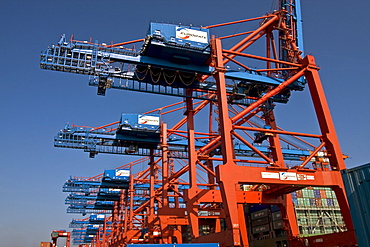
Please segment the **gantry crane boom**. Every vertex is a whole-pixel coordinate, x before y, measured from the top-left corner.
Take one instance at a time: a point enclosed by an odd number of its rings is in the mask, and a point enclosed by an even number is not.
[[[216,89],[214,81],[207,81],[204,77],[208,78],[213,73],[214,69],[207,61],[199,64],[189,63],[176,63],[169,61],[166,56],[153,57],[150,51],[156,49],[156,45],[159,41],[161,46],[166,46],[169,52],[174,52],[173,42],[166,40],[166,34],[156,34],[157,29],[151,31],[153,35],[148,35],[144,42],[142,50],[138,52],[129,51],[121,46],[115,47],[99,44],[94,44],[72,40],[68,43],[64,35],[58,43],[49,47],[41,56],[40,66],[44,69],[91,75],[90,84],[98,87],[98,94],[104,95],[107,87],[171,95],[183,97],[187,96],[183,88],[196,88],[191,96],[195,98],[203,98],[204,92],[210,91],[214,93]],[[257,87],[257,90],[262,90],[260,85],[279,86],[285,79],[277,73],[271,74],[271,71],[288,70],[293,70],[299,67],[297,63],[280,60],[276,58],[267,58],[239,52],[247,47],[238,48],[242,45],[236,45],[228,50],[229,55],[228,60],[235,61],[233,57],[241,54],[251,59],[268,61],[268,69],[256,69],[235,70],[231,69],[225,72],[226,79],[240,81],[240,83],[230,83],[227,89],[228,93],[233,95],[233,102],[240,104],[250,104],[250,97],[260,97],[256,92],[250,94],[251,87]],[[207,55],[210,61],[209,40],[206,40],[207,44],[204,48],[185,46],[178,44],[175,48],[181,51],[185,49],[188,54],[186,59]],[[263,19],[265,23],[266,28],[276,24],[280,13],[276,13],[259,18],[251,19],[253,21]],[[259,37],[265,33],[265,29],[259,28],[246,38],[244,43],[253,38]],[[298,81],[288,86],[289,90],[303,90],[304,84]],[[208,28],[194,30],[189,27],[182,27],[195,32],[200,32],[209,37]],[[281,95],[274,100],[286,103],[289,97],[288,95]],[[156,24],[152,24],[153,28],[170,28]],[[152,86],[153,84],[162,85],[166,90]],[[277,68],[271,69],[270,63],[275,63]],[[173,25],[168,25],[174,30],[180,28]],[[139,82],[128,84],[128,80]],[[183,83],[172,84],[178,80]],[[151,82],[157,76],[156,83]],[[247,19],[241,22],[247,22],[252,21]],[[236,24],[232,22],[226,25]],[[280,64],[285,68],[279,68]],[[209,28],[218,27],[214,25]],[[286,41],[289,46],[290,41]]]
[[[95,128],[71,127],[67,126],[64,130],[60,131],[56,136],[54,140],[54,146],[67,148],[82,149],[87,152],[98,153],[125,154],[123,155],[140,155],[144,156],[148,155],[150,148],[142,148],[135,150],[131,150],[127,147],[120,145],[115,133],[102,131],[103,130],[98,131],[90,130]],[[168,140],[169,150],[173,151],[170,155],[174,158],[178,158],[187,159],[188,157],[186,151],[187,143],[185,139],[172,140]],[[253,157],[258,151],[267,155],[270,151],[267,146],[256,146],[255,150],[243,144],[236,144],[235,147],[238,156]],[[308,150],[304,150],[287,148],[282,150],[287,160],[300,160],[305,159],[313,153]],[[196,144],[197,150],[203,147],[208,143],[204,141],[197,141]],[[160,157],[161,155],[161,148],[158,141],[158,145],[155,149],[159,151],[153,155]],[[250,128],[255,131],[257,130],[267,132],[270,130],[262,129]],[[323,152],[319,158],[325,158],[326,156]],[[318,138],[318,135],[311,135],[309,136]],[[301,133],[295,133],[298,135]]]

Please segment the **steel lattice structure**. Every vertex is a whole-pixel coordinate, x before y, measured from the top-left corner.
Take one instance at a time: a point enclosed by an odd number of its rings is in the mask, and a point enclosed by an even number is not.
[[[64,35],[60,42],[48,48],[41,56],[41,68],[90,75],[90,84],[98,87],[98,94],[105,95],[106,88],[113,88],[182,97],[184,101],[145,113],[160,112],[161,117],[176,111],[183,111],[185,117],[170,127],[163,120],[158,129],[158,143],[154,145],[145,144],[147,137],[135,142],[120,139],[119,132],[124,120],[96,128],[68,126],[55,137],[55,146],[82,149],[92,157],[98,153],[106,153],[144,156],[140,161],[148,164],[148,168],[131,176],[129,186],[120,191],[109,207],[97,207],[99,182],[95,183],[88,179],[78,185],[77,180],[71,182],[71,201],[84,199],[84,203],[94,205],[91,209],[107,210],[111,213],[110,224],[103,224],[95,241],[97,246],[121,246],[128,243],[181,243],[186,226],[190,227],[190,241],[204,243],[216,242],[226,246],[250,246],[248,236],[250,232],[246,223],[245,205],[252,204],[278,205],[283,215],[283,228],[287,233],[291,246],[305,246],[308,240],[312,246],[322,246],[318,236],[307,238],[300,237],[290,193],[309,186],[330,187],[335,191],[344,219],[347,231],[321,237],[327,246],[352,245],[356,243],[353,226],[340,171],[345,169],[345,164],[318,72],[318,68],[312,55],[303,56],[297,45],[301,31],[296,12],[298,6],[295,1],[280,1],[283,8],[265,16],[193,29],[191,35],[210,35],[209,30],[244,23],[259,22],[258,27],[241,33],[220,37],[210,37],[208,46],[192,47],[192,43],[179,44],[156,31],[144,39],[112,45],[106,45],[73,40],[67,41]],[[290,94],[304,89],[308,85],[320,130],[317,134],[287,131],[278,127],[274,111],[275,105],[288,103]],[[137,42],[143,42],[141,50],[137,51],[125,47]],[[204,235],[199,234],[200,225],[209,225],[212,230]],[[253,52],[255,44],[264,45],[263,54],[257,55]],[[225,49],[223,40],[239,40]],[[79,197],[83,187],[90,197]],[[196,117],[205,111],[208,117]],[[255,61],[261,66],[257,69],[253,69]],[[129,163],[126,168],[132,168],[135,164]]]

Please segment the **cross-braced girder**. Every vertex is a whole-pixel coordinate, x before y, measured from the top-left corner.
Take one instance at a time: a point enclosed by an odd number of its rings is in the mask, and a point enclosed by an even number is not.
[[[258,27],[240,33],[211,38],[208,45],[189,48],[191,44],[180,45],[169,43],[159,31],[144,39],[112,45],[106,45],[62,39],[59,43],[47,49],[41,56],[41,68],[90,75],[90,84],[98,87],[98,94],[104,95],[107,88],[113,88],[182,97],[184,101],[145,113],[159,112],[161,123],[155,131],[154,144],[142,139],[128,139],[121,133],[127,126],[121,121],[95,128],[87,127],[68,127],[61,131],[55,139],[55,146],[82,149],[88,152],[92,158],[98,153],[104,153],[146,156],[142,162],[149,164],[147,168],[132,176],[128,188],[122,189],[114,201],[97,205],[86,201],[96,201],[99,194],[92,179],[79,184],[73,180],[69,186],[72,193],[68,201],[76,206],[75,210],[110,210],[112,215],[111,233],[107,237],[110,246],[119,246],[126,243],[170,243],[183,240],[180,235],[189,230],[191,241],[198,242],[218,241],[225,246],[249,246],[248,229],[245,220],[245,204],[260,204],[279,205],[284,218],[283,229],[287,231],[292,246],[304,246],[299,236],[290,193],[308,186],[330,187],[336,192],[351,239],[353,228],[339,171],[345,168],[343,158],[322,87],[317,67],[312,56],[303,57],[298,45],[297,21],[292,18],[294,0],[282,3],[287,7],[261,17],[194,29],[199,38],[208,35],[209,30],[259,21]],[[275,106],[279,103],[287,103],[292,92],[303,90],[307,84],[310,90],[321,133],[315,134],[284,130],[278,127]],[[172,126],[166,122],[175,111],[185,115]],[[144,41],[141,51],[123,47],[138,42]],[[157,43],[169,50],[164,55],[156,50]],[[202,225],[212,226],[213,231],[198,232]],[[226,47],[225,41],[230,39],[239,41]],[[78,201],[92,207],[80,209]],[[179,53],[173,57],[169,55],[177,49]],[[195,57],[183,57],[190,51]],[[90,197],[79,194],[88,191]],[[263,51],[257,54],[255,50]]]

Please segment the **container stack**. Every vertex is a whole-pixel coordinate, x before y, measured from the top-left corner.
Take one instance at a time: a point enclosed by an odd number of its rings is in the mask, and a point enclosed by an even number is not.
[[[287,235],[284,229],[285,224],[284,223],[282,214],[279,207],[276,205],[272,205],[255,204],[246,206],[245,207],[247,214],[249,234],[249,238],[252,244],[257,247],[268,246],[275,246],[276,243],[279,246],[287,246]]]
[[[266,233],[270,231],[270,219],[269,215],[270,213],[268,208],[264,208],[255,212],[251,212],[251,218],[252,234],[262,233]]]
[[[291,193],[292,199],[295,206],[299,208],[304,207],[320,207],[329,208],[338,207],[339,205],[334,192],[331,188],[311,187],[307,187],[307,188]]]
[[[331,188],[317,187],[307,187],[307,188],[291,193],[293,203],[295,207],[297,221],[300,233],[304,235],[325,234],[342,231],[345,227],[343,219],[335,193]]]

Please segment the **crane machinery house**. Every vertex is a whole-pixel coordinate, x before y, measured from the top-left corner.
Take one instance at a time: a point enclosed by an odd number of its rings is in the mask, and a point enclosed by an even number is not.
[[[105,170],[104,173],[102,181],[101,188],[118,188],[116,189],[128,188],[130,179],[130,170],[128,169],[108,169],[110,170]]]
[[[153,60],[154,59],[163,65],[158,67],[147,65],[136,65],[135,74],[140,81],[162,85],[171,85],[172,87],[189,88],[199,88],[198,74],[193,71],[209,71],[210,55],[211,50],[209,36],[209,30],[191,26],[182,26],[178,25],[152,22],[143,44],[140,52],[143,57],[147,57]],[[176,64],[181,65],[181,69],[174,69]]]
[[[156,23],[151,22],[150,25],[149,30],[144,42],[141,53],[147,56],[154,57],[171,61],[175,63],[188,64],[193,64],[202,65],[206,64],[210,56],[209,33],[208,29],[202,29],[198,27],[173,25],[174,24]]]
[[[160,140],[160,115],[156,114],[148,114],[144,115],[140,114],[122,114],[119,126],[118,126],[116,134],[116,138],[119,144],[123,146],[126,146],[135,151],[139,148],[156,148]]]
[[[92,223],[103,223],[105,218],[105,215],[103,214],[91,214],[89,218],[89,221]]]

